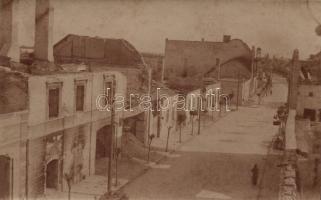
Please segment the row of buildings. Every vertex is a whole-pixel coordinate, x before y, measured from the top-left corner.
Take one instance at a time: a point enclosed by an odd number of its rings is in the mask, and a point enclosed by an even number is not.
[[[285,153],[283,167],[284,175],[280,187],[280,199],[310,199],[319,198],[319,171],[321,147],[321,93],[320,64],[321,58],[319,53],[306,60],[299,60],[299,51],[295,50],[292,58],[286,66],[289,72],[288,81],[289,85],[288,92],[288,105],[289,111],[283,131],[285,138]],[[291,182],[292,177],[295,181]],[[291,171],[294,173],[286,172]]]
[[[122,135],[131,133],[143,144],[147,143],[149,135],[153,134],[157,137],[165,137],[170,127],[177,127],[177,115],[176,102],[179,95],[184,94],[188,103],[193,94],[199,94],[220,88],[222,93],[232,96],[230,104],[243,104],[256,92],[257,82],[255,76],[255,50],[248,47],[243,41],[225,36],[222,42],[198,41],[165,40],[166,46],[164,55],[141,53],[126,40],[83,36],[69,34],[52,46],[53,18],[54,12],[50,0],[37,0],[28,2],[21,0],[5,0],[0,2],[1,28],[0,53],[0,90],[0,199],[35,198],[46,194],[48,190],[67,191],[67,183],[64,177],[66,173],[72,176],[72,185],[77,183],[96,173],[98,159],[109,157],[111,143],[116,148],[122,149]],[[116,112],[112,123],[111,112],[101,111],[97,106],[98,95],[106,94],[107,87],[112,90],[112,94],[125,97],[123,110]],[[131,94],[143,95],[149,94],[153,107],[166,103],[158,100],[157,87],[161,94],[168,97],[169,109],[158,111],[148,111],[141,109],[139,100],[135,99],[129,101]],[[22,12],[30,13],[30,19],[20,19]],[[194,120],[186,109],[185,113],[187,121]],[[22,36],[30,36],[28,41],[22,40]],[[109,101],[98,102],[108,106]],[[29,29],[23,27],[26,22]],[[211,106],[206,101],[204,105]],[[115,135],[111,137],[112,129]]]

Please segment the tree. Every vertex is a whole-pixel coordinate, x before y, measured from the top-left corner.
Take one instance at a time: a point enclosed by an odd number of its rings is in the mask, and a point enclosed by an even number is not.
[[[193,126],[194,122],[194,115],[195,117],[198,113],[196,112],[198,111],[192,110],[191,109],[190,114],[192,118],[192,130],[191,135],[193,135],[193,134],[194,124]]]
[[[71,198],[71,184],[73,177],[71,173],[66,173],[65,172],[64,177],[67,183],[68,187],[68,200],[72,199]]]
[[[148,150],[148,158],[147,159],[149,163],[150,157],[150,153],[152,140],[153,140],[155,136],[156,135],[152,134],[147,137],[149,137]]]
[[[177,122],[179,126],[179,140],[180,144],[182,142],[182,138],[181,127],[183,123],[183,121],[184,123],[186,119],[186,115],[184,111],[181,111],[177,113]]]

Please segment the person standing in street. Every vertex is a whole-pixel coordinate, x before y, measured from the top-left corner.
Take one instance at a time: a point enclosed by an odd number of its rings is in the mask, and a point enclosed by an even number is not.
[[[252,169],[251,168],[252,176],[252,185],[255,186],[256,186],[258,181],[259,169],[256,163]]]

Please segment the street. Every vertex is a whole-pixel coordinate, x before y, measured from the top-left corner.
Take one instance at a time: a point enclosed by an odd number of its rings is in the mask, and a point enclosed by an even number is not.
[[[233,111],[215,123],[208,122],[201,128],[201,134],[195,137],[184,144],[174,153],[181,155],[178,157],[168,158],[160,163],[170,167],[158,169],[156,168],[150,170],[146,173],[124,187],[124,192],[128,195],[130,199],[277,199],[278,192],[279,174],[279,169],[277,166],[281,154],[271,152],[267,155],[272,138],[277,132],[277,126],[273,126],[273,119],[277,106],[286,101],[287,91],[287,85],[285,79],[278,77],[273,77],[273,95],[265,97],[261,105],[253,105],[246,107],[239,107],[239,111]],[[251,170],[255,163],[259,168],[259,183],[256,187],[251,185]]]

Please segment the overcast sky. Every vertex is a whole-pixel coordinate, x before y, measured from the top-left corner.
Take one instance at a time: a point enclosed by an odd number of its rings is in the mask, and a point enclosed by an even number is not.
[[[242,39],[250,46],[254,45],[262,48],[263,52],[281,56],[290,57],[295,48],[300,49],[300,57],[304,58],[321,50],[321,37],[316,35],[314,31],[317,25],[311,16],[304,0],[294,2],[262,0],[216,0],[148,0],[144,1],[138,0],[62,0],[54,0],[54,41],[57,42],[67,34],[72,33],[82,35],[96,36],[112,38],[123,38],[129,41],[140,51],[147,52],[164,53],[165,38],[187,40],[200,40],[221,41],[224,34],[228,34],[235,38]],[[312,13],[321,21],[321,0],[310,2]]]

